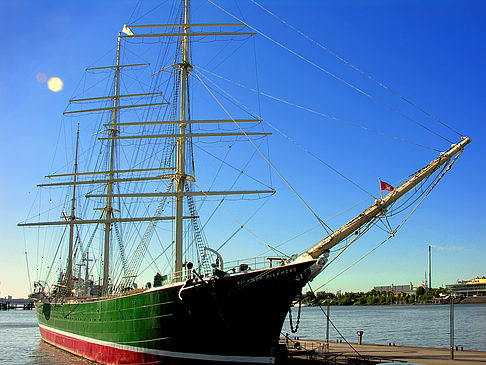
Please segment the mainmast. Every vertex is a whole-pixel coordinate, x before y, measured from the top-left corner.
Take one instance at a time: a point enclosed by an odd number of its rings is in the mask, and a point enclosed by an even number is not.
[[[176,200],[175,231],[175,266],[176,278],[180,278],[183,264],[183,195],[186,178],[185,169],[185,163],[186,123],[187,117],[186,113],[187,107],[187,86],[188,70],[191,66],[189,63],[189,37],[184,35],[182,41],[182,60],[180,64],[181,90],[179,136],[177,140],[177,156],[175,180],[176,184],[175,188],[177,193]],[[184,33],[188,34],[190,29],[189,22],[189,0],[184,0]]]
[[[66,286],[68,290],[71,288],[72,277],[73,257],[74,236],[75,220],[75,212],[76,190],[78,159],[78,155],[79,133],[79,125],[78,123],[77,133],[75,155],[73,187],[72,195],[71,212],[69,218],[69,251],[68,256],[67,275]]]
[[[111,229],[113,210],[112,205],[114,177],[115,150],[117,133],[117,119],[119,95],[120,60],[120,51],[121,33],[119,33],[117,43],[117,54],[115,72],[115,87],[113,99],[112,121],[109,129],[111,137],[109,141],[110,145],[110,160],[107,187],[107,196],[105,210],[105,221],[106,219],[105,227],[104,248],[103,279],[103,293],[107,294],[109,287],[110,250]]]

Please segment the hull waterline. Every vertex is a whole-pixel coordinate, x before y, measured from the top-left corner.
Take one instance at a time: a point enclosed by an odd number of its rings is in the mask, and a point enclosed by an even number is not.
[[[168,364],[211,363],[226,364],[273,364],[277,355],[280,333],[285,317],[293,300],[307,282],[312,261],[269,269],[243,272],[202,282],[187,282],[128,295],[83,302],[53,303],[37,303],[36,308],[42,340],[64,350],[98,363],[109,364],[157,363]]]

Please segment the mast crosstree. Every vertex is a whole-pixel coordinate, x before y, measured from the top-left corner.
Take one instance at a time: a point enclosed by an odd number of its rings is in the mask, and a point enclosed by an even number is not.
[[[74,177],[72,181],[67,181],[39,184],[38,187],[53,187],[74,186],[105,185],[105,192],[95,194],[91,192],[85,195],[86,198],[104,198],[103,216],[97,219],[71,219],[67,221],[58,221],[27,223],[18,224],[22,226],[47,226],[99,224],[104,226],[101,293],[107,295],[111,290],[110,267],[112,232],[113,224],[122,223],[149,222],[149,227],[127,268],[127,272],[120,285],[126,287],[131,285],[137,274],[137,266],[144,254],[156,223],[161,220],[172,220],[174,224],[174,281],[182,280],[184,241],[184,221],[189,219],[195,232],[194,238],[199,258],[203,260],[206,255],[195,203],[192,197],[197,196],[264,194],[273,194],[276,190],[206,191],[192,191],[190,183],[195,181],[194,177],[186,173],[186,148],[189,138],[200,138],[250,136],[268,136],[272,133],[243,132],[193,133],[186,129],[192,125],[204,124],[247,123],[260,123],[262,119],[199,119],[191,120],[189,110],[189,76],[193,67],[190,62],[190,37],[241,35],[252,35],[256,33],[240,32],[191,32],[191,27],[229,27],[246,26],[246,24],[190,24],[190,9],[188,0],[183,0],[183,24],[125,25],[122,32],[118,33],[115,66],[92,67],[85,70],[93,70],[114,69],[114,90],[111,95],[70,99],[70,104],[110,101],[110,105],[91,108],[65,111],[63,115],[75,115],[109,111],[111,116],[110,122],[103,124],[107,129],[108,135],[97,139],[108,143],[107,168],[103,171],[76,172],[67,174],[48,175],[46,178]],[[146,96],[151,97],[158,97],[164,94],[158,91],[138,93],[120,93],[120,71],[124,68],[147,66],[147,63],[121,64],[121,42],[125,38],[159,37],[180,37],[181,51],[180,62],[173,66],[179,68],[178,120],[166,120],[119,122],[119,112],[138,108],[168,105],[168,102],[153,102],[140,104],[120,105],[120,100]],[[118,140],[175,139],[175,167],[135,169],[120,169],[116,166]],[[174,198],[175,204],[174,216],[164,217],[159,215],[164,209],[159,205],[152,217],[114,217],[113,203],[115,198],[158,198],[164,201],[169,197]],[[119,183],[148,182],[159,180],[173,180],[166,192],[153,192],[115,193],[114,186]],[[138,134],[120,135],[119,127],[170,125],[179,124],[178,133],[160,134]],[[131,28],[174,28],[179,27],[181,32],[158,34],[134,34]],[[134,176],[120,177],[116,175],[123,173],[131,174],[166,170],[173,170],[167,173],[136,177]],[[67,271],[72,273],[72,258],[68,263]],[[184,216],[184,209],[187,203],[188,214]],[[83,175],[88,179],[77,179]],[[97,179],[96,175],[106,175]]]

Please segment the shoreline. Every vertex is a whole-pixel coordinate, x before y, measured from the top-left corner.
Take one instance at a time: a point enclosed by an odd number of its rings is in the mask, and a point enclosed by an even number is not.
[[[347,307],[366,306],[370,307],[375,306],[416,306],[421,305],[425,306],[444,305],[449,305],[449,302],[425,302],[403,303],[376,303],[366,304],[368,303],[361,304],[357,303],[353,304],[347,304],[339,305],[341,304],[336,304],[331,301],[330,307],[331,306]],[[486,304],[486,296],[484,297],[468,297],[461,300],[455,300],[454,303],[455,305],[460,304],[472,305],[479,304]],[[306,303],[302,303],[302,307],[313,307],[326,306],[325,302],[321,304]],[[298,309],[298,303],[293,307]]]

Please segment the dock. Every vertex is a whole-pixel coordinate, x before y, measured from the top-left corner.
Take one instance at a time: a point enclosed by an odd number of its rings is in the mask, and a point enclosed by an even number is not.
[[[451,350],[438,348],[380,345],[376,344],[338,343],[310,340],[294,340],[287,345],[290,351],[289,356],[295,360],[290,360],[288,364],[361,364],[402,363],[425,364],[429,365],[470,364],[486,364],[486,351],[475,351],[461,350],[460,346],[452,352],[455,359],[451,359]]]
[[[32,310],[34,307],[34,301],[31,299],[20,299],[4,298],[0,298],[0,310],[17,310],[15,309]]]

